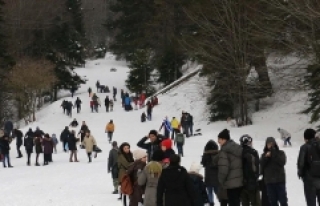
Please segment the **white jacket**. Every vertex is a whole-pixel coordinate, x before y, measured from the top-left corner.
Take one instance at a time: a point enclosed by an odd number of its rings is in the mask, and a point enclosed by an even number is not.
[[[287,131],[283,129],[279,129],[279,133],[281,134],[281,138],[284,139],[289,138],[287,137],[291,137],[291,134]]]

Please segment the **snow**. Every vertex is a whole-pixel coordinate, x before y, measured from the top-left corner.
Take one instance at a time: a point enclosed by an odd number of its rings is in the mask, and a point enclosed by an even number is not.
[[[69,154],[63,152],[61,143],[57,146],[59,154],[53,154],[53,162],[48,166],[34,167],[35,153],[32,157],[32,166],[26,166],[26,155],[20,159],[16,159],[15,141],[11,145],[11,162],[15,168],[9,169],[1,169],[1,194],[0,205],[21,206],[48,205],[61,206],[70,205],[85,206],[122,205],[117,199],[119,195],[112,195],[113,186],[111,176],[107,171],[107,160],[109,151],[111,147],[104,132],[105,126],[109,120],[113,119],[116,129],[113,137],[119,144],[125,141],[131,144],[132,150],[137,149],[136,143],[152,129],[158,129],[162,121],[166,116],[179,118],[183,110],[191,113],[194,117],[195,124],[194,129],[201,128],[203,135],[187,139],[184,149],[185,155],[182,160],[182,165],[189,169],[192,162],[200,162],[204,146],[209,139],[217,140],[217,134],[224,128],[230,129],[232,138],[237,142],[242,134],[250,134],[254,140],[254,146],[260,154],[263,150],[265,137],[272,136],[277,137],[278,145],[283,146],[277,131],[278,127],[284,128],[292,134],[293,148],[283,148],[287,155],[287,163],[286,168],[289,205],[305,205],[304,200],[302,182],[297,178],[296,163],[298,151],[303,139],[303,130],[314,125],[308,125],[308,116],[297,114],[305,107],[306,93],[302,92],[295,92],[285,98],[281,95],[275,95],[264,100],[265,108],[253,115],[254,125],[240,128],[232,128],[225,122],[208,123],[208,114],[206,106],[206,96],[208,89],[205,85],[205,79],[197,75],[164,94],[158,96],[160,104],[154,110],[152,122],[140,123],[140,117],[142,110],[126,112],[121,108],[120,101],[115,102],[114,112],[106,113],[103,104],[98,113],[91,113],[89,106],[89,97],[87,91],[89,86],[95,91],[95,84],[98,79],[102,85],[114,86],[118,88],[118,101],[121,88],[126,91],[125,80],[129,70],[125,62],[116,61],[112,54],[107,54],[106,58],[87,62],[86,67],[74,70],[79,75],[87,78],[88,82],[79,89],[74,98],[67,97],[63,99],[75,101],[76,97],[80,97],[83,103],[80,115],[73,109],[73,118],[68,117],[63,114],[60,106],[62,99],[46,107],[37,113],[37,122],[22,129],[25,133],[30,126],[34,129],[37,125],[48,134],[55,133],[59,136],[64,127],[68,125],[75,117],[79,123],[86,121],[99,146],[104,151],[88,165],[85,150],[78,150],[79,163],[69,163]],[[97,93],[101,100],[105,98],[106,94]],[[61,92],[60,96],[68,96],[68,92]],[[118,72],[110,72],[110,68],[116,68]],[[80,128],[76,128],[77,133]]]

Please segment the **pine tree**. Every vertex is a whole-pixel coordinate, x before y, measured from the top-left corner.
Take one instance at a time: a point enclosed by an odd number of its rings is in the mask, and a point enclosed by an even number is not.
[[[4,24],[3,17],[3,13],[4,1],[0,0],[0,118],[1,122],[0,125],[3,121],[2,120],[10,115],[9,113],[11,113],[8,109],[8,101],[7,103],[8,97],[8,91],[6,83],[7,75],[9,71],[14,64],[15,63],[13,58],[8,54],[7,47],[6,38],[3,27],[3,22]]]
[[[152,67],[150,63],[150,52],[147,50],[137,50],[134,54],[131,59],[130,65],[129,66],[130,70],[128,78],[126,81],[126,85],[129,90],[136,93],[146,92],[146,94],[151,94],[155,91],[150,83],[150,79],[152,70]]]
[[[312,90],[308,95],[310,104],[308,108],[303,111],[303,113],[310,114],[311,112],[311,116],[310,123],[317,122],[320,118],[320,65],[318,64],[314,64],[316,65],[311,65],[307,67],[307,74],[305,77],[305,82],[308,87]]]

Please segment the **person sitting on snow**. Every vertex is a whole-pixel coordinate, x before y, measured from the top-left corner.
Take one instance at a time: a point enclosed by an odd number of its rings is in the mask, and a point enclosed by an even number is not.
[[[72,127],[77,127],[79,125],[75,117],[74,120],[71,122],[69,126]]]
[[[143,112],[141,116],[141,122],[146,122],[146,119],[147,117],[145,112]]]

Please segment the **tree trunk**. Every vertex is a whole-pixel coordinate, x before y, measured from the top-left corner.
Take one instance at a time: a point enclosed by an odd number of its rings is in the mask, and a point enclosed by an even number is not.
[[[269,77],[268,70],[266,63],[266,58],[264,55],[260,55],[262,56],[258,56],[253,62],[254,67],[255,65],[255,69],[258,74],[259,82],[261,90],[260,98],[267,97],[265,96],[269,96],[273,93],[272,86],[271,82]]]

